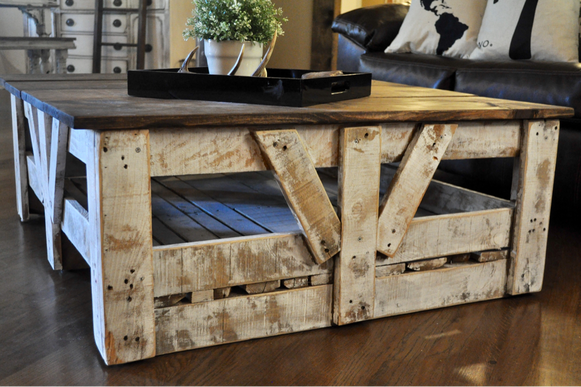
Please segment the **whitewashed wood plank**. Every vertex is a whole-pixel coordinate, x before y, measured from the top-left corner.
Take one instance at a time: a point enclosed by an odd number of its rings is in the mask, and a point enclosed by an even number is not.
[[[438,258],[418,261],[410,262],[406,264],[407,268],[413,271],[425,271],[439,269],[447,263],[447,257]]]
[[[161,354],[257,338],[326,327],[331,326],[332,285],[324,285],[257,295],[229,298],[196,304],[179,306],[155,310],[157,337],[157,354]]]
[[[179,129],[164,128],[152,130],[150,134],[152,141],[152,176],[163,176],[195,174],[241,172],[248,171],[261,171],[267,169],[255,143],[251,137],[250,131],[242,128],[205,128],[190,132]],[[499,157],[513,157],[518,154],[520,145],[519,121],[477,121],[459,123],[457,138],[453,141],[443,159],[457,159]],[[308,152],[316,167],[337,167],[339,160],[339,125],[308,125],[295,128],[305,143]],[[396,162],[401,160],[410,141],[417,123],[390,123],[382,124],[382,163]],[[473,135],[478,130],[478,137]]]
[[[377,250],[388,256],[393,256],[399,247],[424,195],[442,157],[454,135],[457,125],[443,124],[426,125],[419,131],[415,135],[407,149],[403,159],[382,200],[378,224],[378,237]]]
[[[340,251],[341,224],[331,204],[303,142],[295,130],[279,130],[275,131],[254,132],[257,141],[268,162],[276,172],[275,176],[280,184],[289,205],[301,226],[314,257],[318,263],[324,263]]]
[[[148,131],[116,131],[112,132],[95,132],[92,157],[87,162],[87,179],[91,249],[91,277],[93,304],[93,327],[97,345],[107,365],[119,364],[155,356],[155,339],[151,218],[151,204]]]
[[[343,128],[340,142],[341,160],[339,171],[339,206],[341,210],[342,225],[341,252],[336,261],[334,277],[334,304],[333,317],[334,323],[341,325],[369,319],[373,314],[375,290],[375,268],[377,237],[377,225],[379,202],[381,132],[379,127]]]
[[[399,275],[404,273],[406,268],[406,264],[404,263],[400,263],[396,264],[390,265],[377,266],[376,269],[376,278],[377,278],[394,275]]]
[[[300,234],[270,234],[226,239],[169,246],[154,247],[154,266],[155,288],[154,293],[156,297],[187,292],[221,288],[259,282],[263,282],[328,273],[333,270],[333,262],[329,261],[321,265],[317,265]]]
[[[508,258],[508,250],[494,250],[492,251],[487,251],[471,253],[470,257],[475,261],[480,263],[506,259]]]
[[[89,230],[89,216],[87,211],[75,200],[67,198],[64,201],[64,207],[63,218],[61,226],[62,230],[88,264],[91,265],[90,258],[90,244],[87,238]]]
[[[504,297],[506,290],[507,266],[505,261],[497,261],[485,263],[465,263],[453,265],[448,265],[442,269],[384,277],[376,279],[376,293],[375,318],[414,312]]]
[[[530,121],[523,124],[523,143],[517,173],[513,176],[517,189],[515,221],[515,225],[513,230],[510,267],[508,285],[508,292],[512,295],[540,291],[542,287],[546,253],[549,221],[559,133],[559,121]]]
[[[423,217],[414,219],[411,223],[407,233],[398,251],[394,257],[387,257],[379,256],[377,260],[378,265],[392,264],[445,256],[470,252],[505,248],[509,245],[513,210],[507,208],[484,211]]]
[[[27,163],[26,159],[25,128],[24,106],[22,100],[11,94],[11,104],[14,158],[16,197],[18,214],[22,222],[28,221],[29,217],[28,177]]]
[[[26,158],[27,163],[28,177],[28,182],[30,187],[37,197],[42,203],[43,200],[43,193],[37,178],[38,174],[36,171],[36,167],[34,159],[34,156],[29,154]]]
[[[87,147],[92,141],[92,132],[88,130],[71,129],[69,134],[68,151],[70,153],[80,160],[86,164],[90,153]]]

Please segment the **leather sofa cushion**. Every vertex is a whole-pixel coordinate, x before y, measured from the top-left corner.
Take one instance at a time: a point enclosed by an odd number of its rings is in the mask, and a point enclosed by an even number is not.
[[[388,54],[380,52],[373,52],[362,55],[359,66],[359,71],[373,73],[373,79],[385,81],[432,88],[454,90],[454,75],[457,67],[461,66],[465,66],[471,62],[466,60],[419,54]]]
[[[534,102],[553,105],[566,106],[574,108],[576,117],[581,117],[581,64],[575,63],[531,62],[524,61],[514,62],[482,62],[472,61],[467,65],[458,68],[456,72],[454,90],[488,97],[522,101]]]
[[[332,25],[332,30],[347,37],[369,51],[383,51],[391,42],[396,36],[409,9],[409,6],[400,4],[386,4],[376,6],[361,8],[342,14],[335,18]]]

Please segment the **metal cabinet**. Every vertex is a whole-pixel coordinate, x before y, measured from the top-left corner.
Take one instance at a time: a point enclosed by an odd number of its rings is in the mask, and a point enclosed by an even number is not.
[[[67,72],[72,73],[90,73],[92,69],[93,36],[95,0],[60,0],[58,8],[53,8],[54,16],[55,36],[72,37],[76,38],[76,49],[70,50],[67,62]],[[149,0],[148,4],[145,63],[145,68],[154,68],[169,67],[169,24],[170,0]],[[139,0],[105,0],[103,7],[120,10],[106,13],[103,20],[103,41],[110,43],[137,43],[137,36],[138,14],[134,12],[127,12],[127,9],[136,9],[139,4]],[[103,46],[102,51],[101,73],[124,73],[129,69],[136,68],[136,47],[117,46]]]

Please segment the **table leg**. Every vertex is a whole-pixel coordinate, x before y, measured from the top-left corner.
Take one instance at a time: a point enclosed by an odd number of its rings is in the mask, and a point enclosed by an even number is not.
[[[149,131],[116,131],[112,132],[94,132],[94,142],[87,160],[87,178],[90,252],[94,331],[96,343],[106,363],[111,364],[125,363],[155,356],[155,335],[153,281],[153,267],[150,172]]]
[[[28,221],[29,217],[28,177],[28,172],[26,160],[25,133],[26,128],[25,125],[24,108],[23,101],[12,94],[11,96],[12,126],[13,132],[14,160],[16,187],[17,210],[22,222]]]
[[[341,156],[339,170],[339,204],[341,211],[341,251],[335,262],[333,319],[335,324],[341,325],[373,318],[375,301],[375,270],[381,162],[381,128],[377,127],[343,128],[340,143]]]
[[[517,201],[512,239],[511,257],[507,285],[507,292],[513,295],[540,291],[542,286],[547,244],[548,229],[557,152],[559,121],[525,121],[523,125],[523,131],[521,151],[513,178],[513,200]]]

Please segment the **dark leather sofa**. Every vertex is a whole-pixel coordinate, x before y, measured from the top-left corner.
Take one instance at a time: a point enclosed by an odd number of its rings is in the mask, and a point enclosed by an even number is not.
[[[425,87],[451,90],[489,97],[534,102],[571,107],[575,109],[575,117],[561,121],[560,139],[554,190],[552,215],[567,220],[577,220],[581,211],[581,64],[525,61],[497,62],[485,62],[417,54],[385,54],[384,50],[396,36],[409,7],[401,4],[386,4],[377,6],[362,8],[340,15],[333,22],[332,29],[339,34],[339,42],[337,68],[346,71],[360,71],[373,73],[373,79]],[[507,198],[510,193],[513,160],[509,159],[488,159],[481,160],[443,161],[440,166],[443,175],[451,182],[461,182],[470,188]]]

